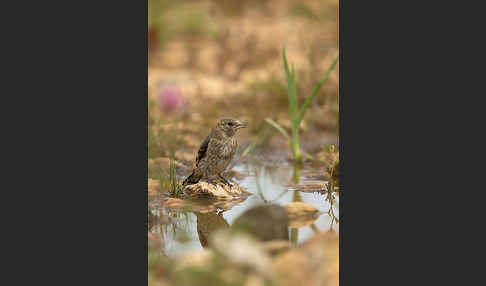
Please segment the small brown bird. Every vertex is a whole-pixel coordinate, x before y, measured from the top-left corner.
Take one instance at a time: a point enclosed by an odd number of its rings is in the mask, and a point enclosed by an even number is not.
[[[217,124],[203,142],[198,151],[196,158],[196,165],[192,172],[183,182],[183,186],[198,183],[201,179],[205,179],[211,181],[216,177],[222,180],[226,184],[232,186],[222,175],[225,170],[233,158],[237,149],[237,142],[234,136],[237,130],[241,128],[247,127],[247,124],[230,118],[222,118]]]

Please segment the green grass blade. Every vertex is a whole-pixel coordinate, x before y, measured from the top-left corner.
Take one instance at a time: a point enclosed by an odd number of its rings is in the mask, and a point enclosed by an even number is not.
[[[285,48],[283,48],[283,58],[285,73],[286,73],[287,85],[289,100],[290,108],[293,109],[293,108],[297,109],[297,98],[295,82],[295,72],[294,67],[292,67],[292,71],[290,71],[287,60]],[[291,117],[292,115],[292,109],[291,111]]]
[[[313,99],[317,94],[322,86],[327,80],[328,79],[330,74],[337,64],[339,57],[338,55],[326,72],[322,79],[318,82],[311,94],[305,100],[300,110],[300,111],[297,122],[299,126],[304,116],[306,111],[310,105]]]
[[[269,118],[265,118],[265,121],[282,133],[289,141],[290,139],[290,137],[286,130],[281,126],[277,123],[271,119]]]
[[[283,50],[283,56],[284,68],[286,73],[287,83],[287,89],[289,104],[289,109],[291,124],[292,137],[288,139],[291,146],[294,158],[300,162],[301,158],[299,143],[298,132],[299,127],[298,122],[299,111],[297,94],[296,83],[295,68],[292,64],[292,69],[290,72],[286,56],[285,47]]]
[[[295,81],[295,70],[293,66],[292,69],[288,83],[288,90],[289,104],[289,108],[292,126],[293,129],[297,127],[298,130],[298,126],[295,124],[298,117],[298,103],[296,86]]]
[[[169,178],[171,182],[171,190],[172,194],[176,197],[178,197],[179,193],[179,188],[176,177],[176,170],[175,163],[173,158],[170,159],[169,172]]]
[[[296,89],[295,78],[295,69],[293,65],[292,67],[292,71],[290,71],[287,60],[286,55],[285,46],[283,49],[283,58],[284,68],[286,73],[287,85],[287,90],[289,102],[289,109],[290,113],[291,121],[295,123],[296,118],[297,120],[298,106],[297,93]]]
[[[287,61],[285,48],[284,46],[282,53],[283,55],[284,69],[286,73],[287,80],[287,82],[290,76],[290,72]]]
[[[301,159],[299,140],[299,124],[298,119],[299,113],[297,93],[296,86],[295,69],[292,64],[292,69],[290,75],[290,80],[288,83],[289,91],[288,89],[289,97],[289,108],[291,123],[292,138],[290,143],[294,157],[299,162]]]

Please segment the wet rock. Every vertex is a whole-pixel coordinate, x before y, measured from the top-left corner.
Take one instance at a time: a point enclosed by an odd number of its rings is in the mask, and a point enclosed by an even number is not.
[[[185,205],[185,201],[181,199],[168,197],[162,200],[160,204],[162,207],[173,210],[176,209],[182,209]]]
[[[319,211],[312,205],[306,203],[297,201],[298,202],[292,202],[285,206],[286,211],[287,210],[289,217],[293,217],[298,216],[313,214]]]
[[[310,193],[315,192],[322,193],[327,191],[326,182],[322,181],[307,181],[300,184],[291,184],[287,185],[287,189],[297,190],[302,192],[306,192]]]
[[[185,211],[189,211],[202,214],[215,213],[218,211],[225,211],[231,209],[232,207],[241,203],[247,199],[247,197],[236,198],[220,200],[208,199],[182,199],[170,197],[165,197],[151,203],[149,202],[149,206],[156,207],[161,207],[166,209],[172,212]]]
[[[303,202],[293,202],[285,206],[289,217],[289,226],[291,227],[298,228],[306,226],[311,224],[319,217],[320,213],[318,209],[311,205]]]
[[[278,285],[289,286],[298,286],[302,285],[317,286],[339,286],[339,257],[338,252],[339,243],[338,236],[334,231],[317,235],[309,241],[276,257],[274,261],[274,267],[279,281]]]
[[[254,237],[262,241],[281,240],[288,240],[289,235],[288,232],[288,227],[289,221],[286,209],[278,205],[269,204],[267,205],[262,205],[248,210],[235,220],[232,226],[234,232],[242,231],[250,234]]]
[[[238,197],[247,196],[251,194],[242,187],[238,185],[234,184],[231,187],[227,185],[221,183],[213,184],[205,182],[199,182],[199,183],[187,186],[183,189],[183,193],[186,197],[205,198],[226,199],[230,199]]]
[[[238,205],[245,201],[249,196],[250,195],[246,194],[242,197],[239,197],[227,200],[217,201],[213,204],[216,208],[216,210],[221,210],[226,211],[230,209],[234,206]]]
[[[232,208],[232,207],[241,203],[247,199],[247,197],[239,197],[241,198],[236,198],[220,200],[208,199],[200,199],[185,201],[187,209],[196,212],[204,214],[209,213],[214,213],[220,210],[226,211]]]

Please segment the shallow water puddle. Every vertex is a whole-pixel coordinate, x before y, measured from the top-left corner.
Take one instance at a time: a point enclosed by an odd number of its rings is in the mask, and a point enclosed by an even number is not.
[[[286,186],[293,184],[298,180],[302,185],[310,177],[315,182],[315,176],[308,176],[313,170],[305,167],[296,174],[294,168],[290,165],[275,167],[268,167],[245,164],[236,166],[232,169],[246,175],[242,180],[235,182],[253,194],[241,202],[222,212],[222,216],[213,216],[212,224],[225,224],[232,225],[235,220],[247,210],[255,206],[271,203],[284,206],[296,201],[301,201],[315,207],[319,212],[315,220],[302,224],[306,226],[295,228],[289,227],[290,238],[300,243],[309,239],[317,232],[324,232],[332,229],[339,232],[339,225],[328,213],[331,206],[330,202],[326,200],[327,194],[295,191]],[[197,250],[202,248],[198,233],[197,217],[195,213],[190,211],[184,212],[170,212],[166,209],[154,207],[158,202],[152,202],[148,204],[153,214],[158,216],[162,214],[169,218],[162,222],[154,224],[149,231],[159,234],[162,239],[162,246],[167,256],[176,256],[192,250]],[[339,218],[339,195],[334,195],[335,200],[333,206],[334,215]]]

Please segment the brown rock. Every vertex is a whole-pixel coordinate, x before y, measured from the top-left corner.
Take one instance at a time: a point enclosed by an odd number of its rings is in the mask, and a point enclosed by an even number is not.
[[[176,198],[166,197],[168,198],[164,198],[161,203],[161,206],[170,209],[180,209],[184,207],[186,202],[180,199]]]
[[[315,286],[339,286],[339,257],[338,253],[339,243],[338,234],[329,232],[317,235],[309,241],[276,257],[274,261],[274,267],[279,279],[279,285],[286,286],[298,286],[302,285]]]
[[[288,211],[289,221],[289,226],[291,227],[298,228],[306,226],[311,224],[318,218],[320,214],[318,209],[311,205],[303,202],[293,202],[284,207]]]
[[[308,181],[301,184],[296,185],[290,184],[292,185],[287,185],[287,187],[293,189],[303,192],[311,192],[309,193],[315,192],[319,192],[319,193],[323,192],[327,190],[325,181]]]
[[[205,182],[199,182],[199,183],[186,186],[183,191],[183,194],[188,197],[203,198],[227,199],[231,199],[244,196],[251,194],[242,187],[235,184],[231,187],[227,185],[221,183],[213,184]]]
[[[203,214],[210,213],[214,213],[219,210],[223,210],[225,211],[231,209],[232,207],[241,203],[247,199],[247,197],[241,197],[239,198],[228,199],[220,200],[215,200],[210,198],[208,199],[192,199],[184,201],[184,207],[191,211]]]
[[[293,202],[285,206],[285,208],[287,211],[289,215],[289,217],[296,216],[306,215],[311,214],[318,212],[318,209],[311,205],[306,203],[297,201],[298,202]]]

